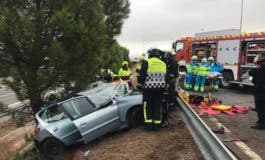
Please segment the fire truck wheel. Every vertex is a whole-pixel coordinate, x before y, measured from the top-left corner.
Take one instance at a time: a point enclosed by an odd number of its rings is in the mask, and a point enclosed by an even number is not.
[[[224,88],[232,88],[233,84],[231,83],[229,83],[229,81],[233,81],[234,79],[234,77],[232,73],[228,72],[224,72],[222,73],[223,75],[223,79],[221,81],[221,87]]]

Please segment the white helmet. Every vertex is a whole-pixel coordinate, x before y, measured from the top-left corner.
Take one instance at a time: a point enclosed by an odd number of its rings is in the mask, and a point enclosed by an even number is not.
[[[209,57],[208,60],[209,61],[214,61],[214,58],[213,57]]]
[[[191,60],[197,60],[199,58],[195,55],[191,57]]]
[[[207,63],[207,58],[203,58],[202,61],[202,63]]]

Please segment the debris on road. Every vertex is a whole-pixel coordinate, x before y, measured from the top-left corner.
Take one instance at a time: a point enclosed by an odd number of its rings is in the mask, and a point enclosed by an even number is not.
[[[218,128],[214,129],[212,129],[213,132],[219,134],[224,134],[225,132],[225,130],[223,126],[218,126]]]
[[[88,157],[91,151],[90,150],[86,150],[88,151],[84,152],[84,157]]]

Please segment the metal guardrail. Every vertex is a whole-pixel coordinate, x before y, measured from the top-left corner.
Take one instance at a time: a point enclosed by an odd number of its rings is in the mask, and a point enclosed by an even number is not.
[[[199,148],[202,154],[206,160],[237,160],[238,158],[227,148],[211,130],[205,123],[190,106],[186,103],[182,97],[177,97],[177,102],[180,107],[179,108],[182,118],[187,127]]]
[[[29,106],[29,102],[24,102],[26,103],[21,103],[21,104],[15,107],[10,108],[9,111],[16,112],[22,111],[27,107]],[[8,115],[8,113],[7,112],[3,112],[1,113],[0,114],[0,118],[1,118]]]

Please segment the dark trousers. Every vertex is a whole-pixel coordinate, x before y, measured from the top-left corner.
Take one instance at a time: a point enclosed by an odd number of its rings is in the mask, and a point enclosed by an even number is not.
[[[255,101],[255,106],[257,111],[258,119],[258,123],[260,124],[264,124],[265,126],[265,93],[263,94],[256,94],[254,95]]]
[[[161,124],[162,117],[161,114],[161,109],[163,96],[163,92],[159,90],[150,90],[147,89],[143,90],[143,98],[144,102],[143,106],[144,116],[144,120],[146,125],[150,125],[154,124],[156,126],[160,126]]]
[[[170,98],[169,100],[170,104],[174,105],[172,106],[175,107],[176,103],[176,97],[178,93],[177,94],[176,87],[176,78],[173,79],[170,79],[168,83],[168,91]]]

